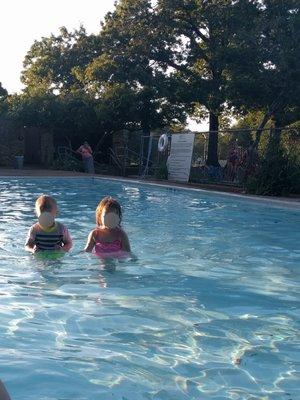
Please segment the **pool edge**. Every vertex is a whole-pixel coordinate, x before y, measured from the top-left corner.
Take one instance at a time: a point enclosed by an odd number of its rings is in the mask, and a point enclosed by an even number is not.
[[[46,179],[84,179],[86,178],[94,180],[107,180],[134,184],[135,183],[141,185],[156,186],[162,188],[196,192],[220,196],[231,197],[239,199],[250,200],[262,203],[268,202],[278,206],[283,206],[298,209],[300,208],[300,199],[283,199],[271,196],[262,196],[245,194],[241,194],[223,191],[219,191],[207,188],[189,187],[183,184],[174,182],[170,183],[148,181],[132,178],[127,178],[103,175],[81,174],[73,176],[68,174],[66,175],[0,175],[0,179]]]

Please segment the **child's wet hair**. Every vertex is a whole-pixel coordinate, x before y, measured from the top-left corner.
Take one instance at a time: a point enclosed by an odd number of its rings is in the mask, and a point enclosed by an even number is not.
[[[57,205],[56,201],[53,197],[46,195],[40,195],[36,201],[35,206],[36,213],[50,212],[54,209],[58,210],[57,209]]]
[[[110,196],[107,196],[101,200],[97,207],[96,212],[96,224],[101,227],[102,223],[101,218],[103,210],[107,212],[115,212],[119,217],[121,222],[122,216],[122,210],[120,205],[118,201]]]

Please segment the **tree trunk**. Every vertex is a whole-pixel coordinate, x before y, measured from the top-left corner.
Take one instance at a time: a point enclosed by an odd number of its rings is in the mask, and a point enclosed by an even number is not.
[[[256,132],[255,147],[258,147],[263,129],[272,116],[273,115],[279,110],[280,110],[281,104],[281,98],[284,91],[283,91],[279,93],[276,99],[270,106],[267,113],[264,116]]]
[[[269,120],[271,116],[271,113],[269,112],[265,114],[258,128],[257,127],[255,142],[255,147],[257,148],[259,144],[262,133],[265,126]]]
[[[275,148],[278,149],[280,145],[281,135],[282,129],[281,125],[282,127],[281,121],[275,116],[273,116],[273,125],[271,129],[270,130],[270,137],[269,142],[272,143]]]
[[[214,114],[215,113],[210,112],[209,119],[209,132],[210,130],[209,136],[208,149],[208,153],[206,163],[206,165],[211,166],[219,166],[218,155],[218,138],[219,120],[218,115]]]
[[[280,143],[282,130],[282,126],[281,121],[275,118],[274,129],[274,139],[277,146],[279,147]]]

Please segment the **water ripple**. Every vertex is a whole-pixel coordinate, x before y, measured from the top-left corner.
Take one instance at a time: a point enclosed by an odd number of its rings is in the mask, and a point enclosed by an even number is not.
[[[86,179],[71,180],[61,179],[0,179],[2,208],[0,215],[0,346],[1,352],[0,375],[15,400],[67,400],[71,399],[92,400],[213,400],[296,400],[299,396],[299,266],[300,254],[297,236],[300,220],[299,212],[205,193],[201,194]],[[102,262],[92,256],[79,252],[84,246],[88,232],[94,227],[94,211],[101,197],[108,194],[117,197],[124,207],[124,225],[138,260]],[[34,200],[40,193],[51,192],[57,199],[60,210],[59,218],[67,225],[74,238],[74,250],[60,259],[30,256],[23,252],[23,243],[29,227],[34,221]]]

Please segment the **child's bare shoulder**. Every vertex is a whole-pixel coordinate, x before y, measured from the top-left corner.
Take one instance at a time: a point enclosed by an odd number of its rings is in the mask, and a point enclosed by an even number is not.
[[[38,223],[36,223],[34,224],[30,227],[30,229],[33,233],[34,232],[40,231],[40,227]]]
[[[120,229],[120,236],[123,237],[127,237],[127,235],[125,231],[121,228]]]
[[[90,235],[93,237],[98,237],[102,235],[102,230],[98,227],[94,228],[90,233]]]

